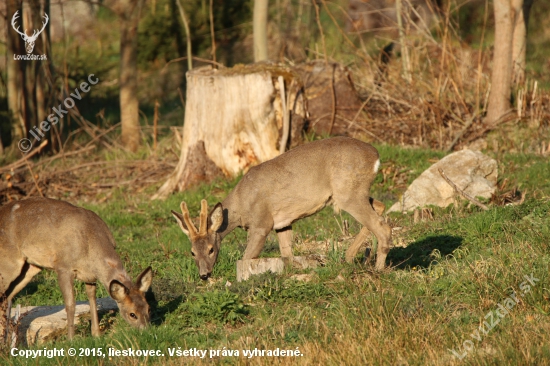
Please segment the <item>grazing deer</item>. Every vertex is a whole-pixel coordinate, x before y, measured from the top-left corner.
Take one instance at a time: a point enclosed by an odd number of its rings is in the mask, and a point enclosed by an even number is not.
[[[96,281],[101,282],[108,290],[110,295],[117,303],[123,318],[134,327],[143,328],[149,324],[149,307],[144,295],[152,283],[152,271],[150,266],[138,276],[135,285],[131,280],[115,250],[115,242],[111,233],[104,221],[92,211],[77,207],[65,202],[47,198],[35,197],[24,200],[11,202],[0,208],[0,303],[8,302],[29,283],[33,276],[45,268],[54,270],[57,274],[66,309],[68,328],[68,338],[72,339],[74,335],[74,325],[75,303],[74,282],[75,278],[84,282],[90,305],[92,336],[100,336],[96,300]]]
[[[248,240],[243,259],[257,259],[272,228],[276,230],[282,257],[292,257],[291,243],[292,239],[291,223],[318,212],[328,204],[334,204],[335,210],[342,209],[349,213],[364,226],[346,253],[346,261],[352,261],[370,230],[378,239],[376,270],[383,270],[391,239],[391,229],[373,208],[383,209],[383,204],[376,200],[371,204],[369,195],[370,187],[377,173],[380,163],[377,150],[369,144],[347,137],[336,137],[302,145],[250,169],[224,201],[215,205],[211,213],[207,214],[207,201],[201,200],[200,225],[198,231],[191,221],[186,203],[181,203],[182,214],[172,211],[181,229],[189,238],[192,245],[192,252],[199,270],[200,277],[205,281],[211,273],[220,249],[221,239],[238,226],[248,231]]]

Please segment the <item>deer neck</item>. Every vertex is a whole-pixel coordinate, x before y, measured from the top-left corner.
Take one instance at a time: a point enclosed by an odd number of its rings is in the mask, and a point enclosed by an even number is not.
[[[132,288],[132,281],[119,259],[118,261],[109,259],[105,259],[106,266],[106,270],[100,272],[97,276],[99,280],[106,288],[109,292],[109,288],[112,281],[115,280],[119,282],[128,288]]]
[[[222,239],[237,227],[241,226],[241,216],[238,211],[234,194],[232,190],[226,198],[222,203],[222,206],[224,210],[224,221],[227,220],[227,225],[225,225],[223,230],[219,232]]]

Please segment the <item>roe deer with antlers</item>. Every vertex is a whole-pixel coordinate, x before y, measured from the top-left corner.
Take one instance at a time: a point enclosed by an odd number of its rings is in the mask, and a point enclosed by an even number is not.
[[[194,258],[199,269],[200,276],[204,281],[211,274],[220,249],[221,239],[238,226],[248,231],[248,240],[243,259],[253,259],[258,257],[271,230],[276,230],[282,257],[292,257],[291,241],[292,237],[291,224],[295,221],[318,212],[328,204],[334,204],[335,210],[342,209],[349,213],[364,226],[346,253],[346,261],[352,261],[370,230],[378,239],[376,270],[383,270],[390,247],[391,229],[376,211],[383,211],[383,204],[369,198],[370,187],[377,173],[380,164],[378,152],[373,146],[355,139],[346,137],[336,137],[302,145],[250,169],[222,203],[217,203],[209,215],[206,200],[201,200],[200,225],[198,231],[191,221],[186,203],[181,203],[182,214],[172,211],[181,229],[190,239]]]
[[[96,281],[101,282],[108,290],[110,295],[117,303],[123,318],[134,327],[143,328],[149,324],[149,307],[144,295],[152,283],[152,271],[150,266],[138,276],[135,285],[131,280],[115,250],[115,241],[108,227],[98,215],[91,211],[74,206],[66,202],[47,198],[35,197],[24,200],[11,202],[0,208],[0,302],[9,301],[29,283],[33,276],[45,268],[54,270],[57,274],[67,313],[68,338],[72,339],[75,331],[74,326],[75,303],[74,278],[84,282],[90,305],[92,336],[100,336],[96,300]]]

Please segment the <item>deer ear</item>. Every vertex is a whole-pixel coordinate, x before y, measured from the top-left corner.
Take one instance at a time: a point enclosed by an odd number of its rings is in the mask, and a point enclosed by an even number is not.
[[[217,203],[213,210],[211,212],[209,216],[210,220],[209,230],[214,231],[216,231],[222,226],[224,218],[223,215],[223,208],[221,203]]]
[[[189,236],[189,231],[186,225],[185,224],[183,217],[183,215],[179,213],[172,210],[171,211],[172,215],[175,217],[182,231],[188,236]]]
[[[137,277],[136,284],[140,292],[144,293],[148,290],[151,285],[152,281],[152,269],[150,266],[147,268]]]
[[[113,280],[110,284],[109,289],[110,296],[118,303],[122,302],[125,299],[129,292],[129,289],[117,280]]]

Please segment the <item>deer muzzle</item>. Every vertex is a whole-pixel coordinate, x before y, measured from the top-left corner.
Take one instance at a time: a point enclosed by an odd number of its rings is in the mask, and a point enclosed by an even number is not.
[[[207,280],[211,273],[211,269],[208,268],[208,265],[205,260],[200,260],[199,263],[199,274],[201,279],[203,280]]]

